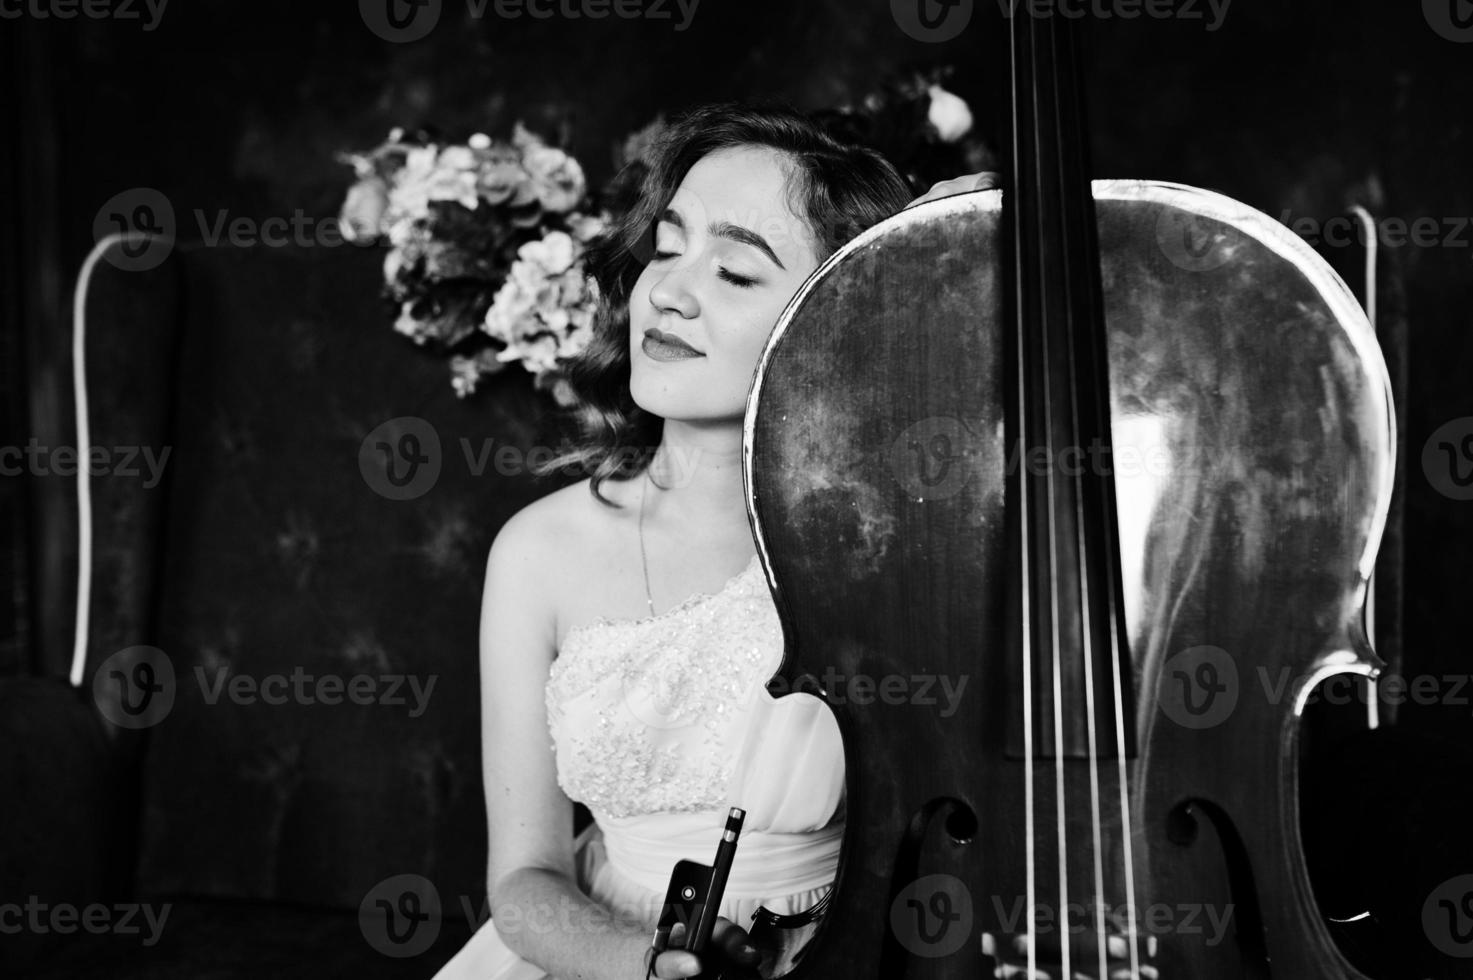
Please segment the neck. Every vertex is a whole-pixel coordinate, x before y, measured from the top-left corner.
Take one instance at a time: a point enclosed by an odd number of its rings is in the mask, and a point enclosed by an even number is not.
[[[734,539],[751,540],[742,479],[742,424],[740,419],[709,423],[694,423],[668,419],[664,421],[661,444],[652,460],[649,473],[658,487],[650,487],[649,515],[658,514],[667,527],[679,528],[688,541],[716,544]]]

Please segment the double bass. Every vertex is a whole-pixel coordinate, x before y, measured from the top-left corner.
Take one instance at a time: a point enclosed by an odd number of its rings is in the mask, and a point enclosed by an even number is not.
[[[1332,941],[1307,872],[1296,801],[1300,725],[1309,693],[1334,673],[1374,676],[1380,667],[1362,626],[1366,589],[1390,501],[1395,444],[1388,375],[1371,328],[1344,282],[1303,242],[1268,216],[1215,193],[1170,183],[1090,179],[1073,24],[1019,13],[1010,19],[1012,143],[1008,189],[965,194],[915,206],[865,232],[820,267],[792,299],[762,352],[744,422],[744,481],[752,530],[784,631],[785,655],[770,691],[808,691],[830,702],[846,747],[847,824],[835,882],[818,916],[761,919],[753,929],[808,931],[768,974],[805,978],[976,978],[1008,963],[1063,976],[1319,980],[1362,977]],[[966,686],[949,714],[919,695],[926,679]],[[834,677],[910,696],[848,701]]]

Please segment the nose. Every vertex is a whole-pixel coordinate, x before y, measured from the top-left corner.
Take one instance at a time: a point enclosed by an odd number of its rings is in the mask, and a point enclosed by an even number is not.
[[[684,319],[694,318],[700,310],[691,286],[691,278],[694,272],[693,263],[677,260],[652,283],[649,294],[650,303],[657,311],[674,313]]]

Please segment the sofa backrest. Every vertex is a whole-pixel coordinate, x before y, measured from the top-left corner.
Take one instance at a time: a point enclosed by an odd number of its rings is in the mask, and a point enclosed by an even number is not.
[[[394,333],[380,290],[383,252],[359,248],[180,247],[158,268],[143,273],[98,263],[86,301],[91,440],[117,464],[92,480],[95,562],[87,672],[104,714],[140,728],[120,736],[145,740],[137,882],[142,895],[189,894],[355,907],[377,882],[411,872],[429,877],[443,899],[484,894],[485,830],[479,763],[477,631],[485,556],[497,529],[516,510],[562,483],[535,479],[520,464],[532,447],[557,442],[554,405],[517,366],[483,384],[481,394],[460,401],[451,388],[446,360]],[[172,703],[129,718],[118,715],[124,696],[141,705],[142,685],[161,686],[172,672]],[[131,452],[132,479],[119,472]]]

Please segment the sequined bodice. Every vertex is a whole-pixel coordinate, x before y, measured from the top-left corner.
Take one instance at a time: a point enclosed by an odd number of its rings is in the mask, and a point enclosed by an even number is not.
[[[560,784],[570,798],[583,802],[593,813],[621,817],[646,813],[708,810],[722,805],[744,736],[751,699],[782,655],[780,626],[756,556],[717,593],[695,595],[662,614],[635,620],[603,620],[570,630],[552,666],[546,689],[546,704]]]

